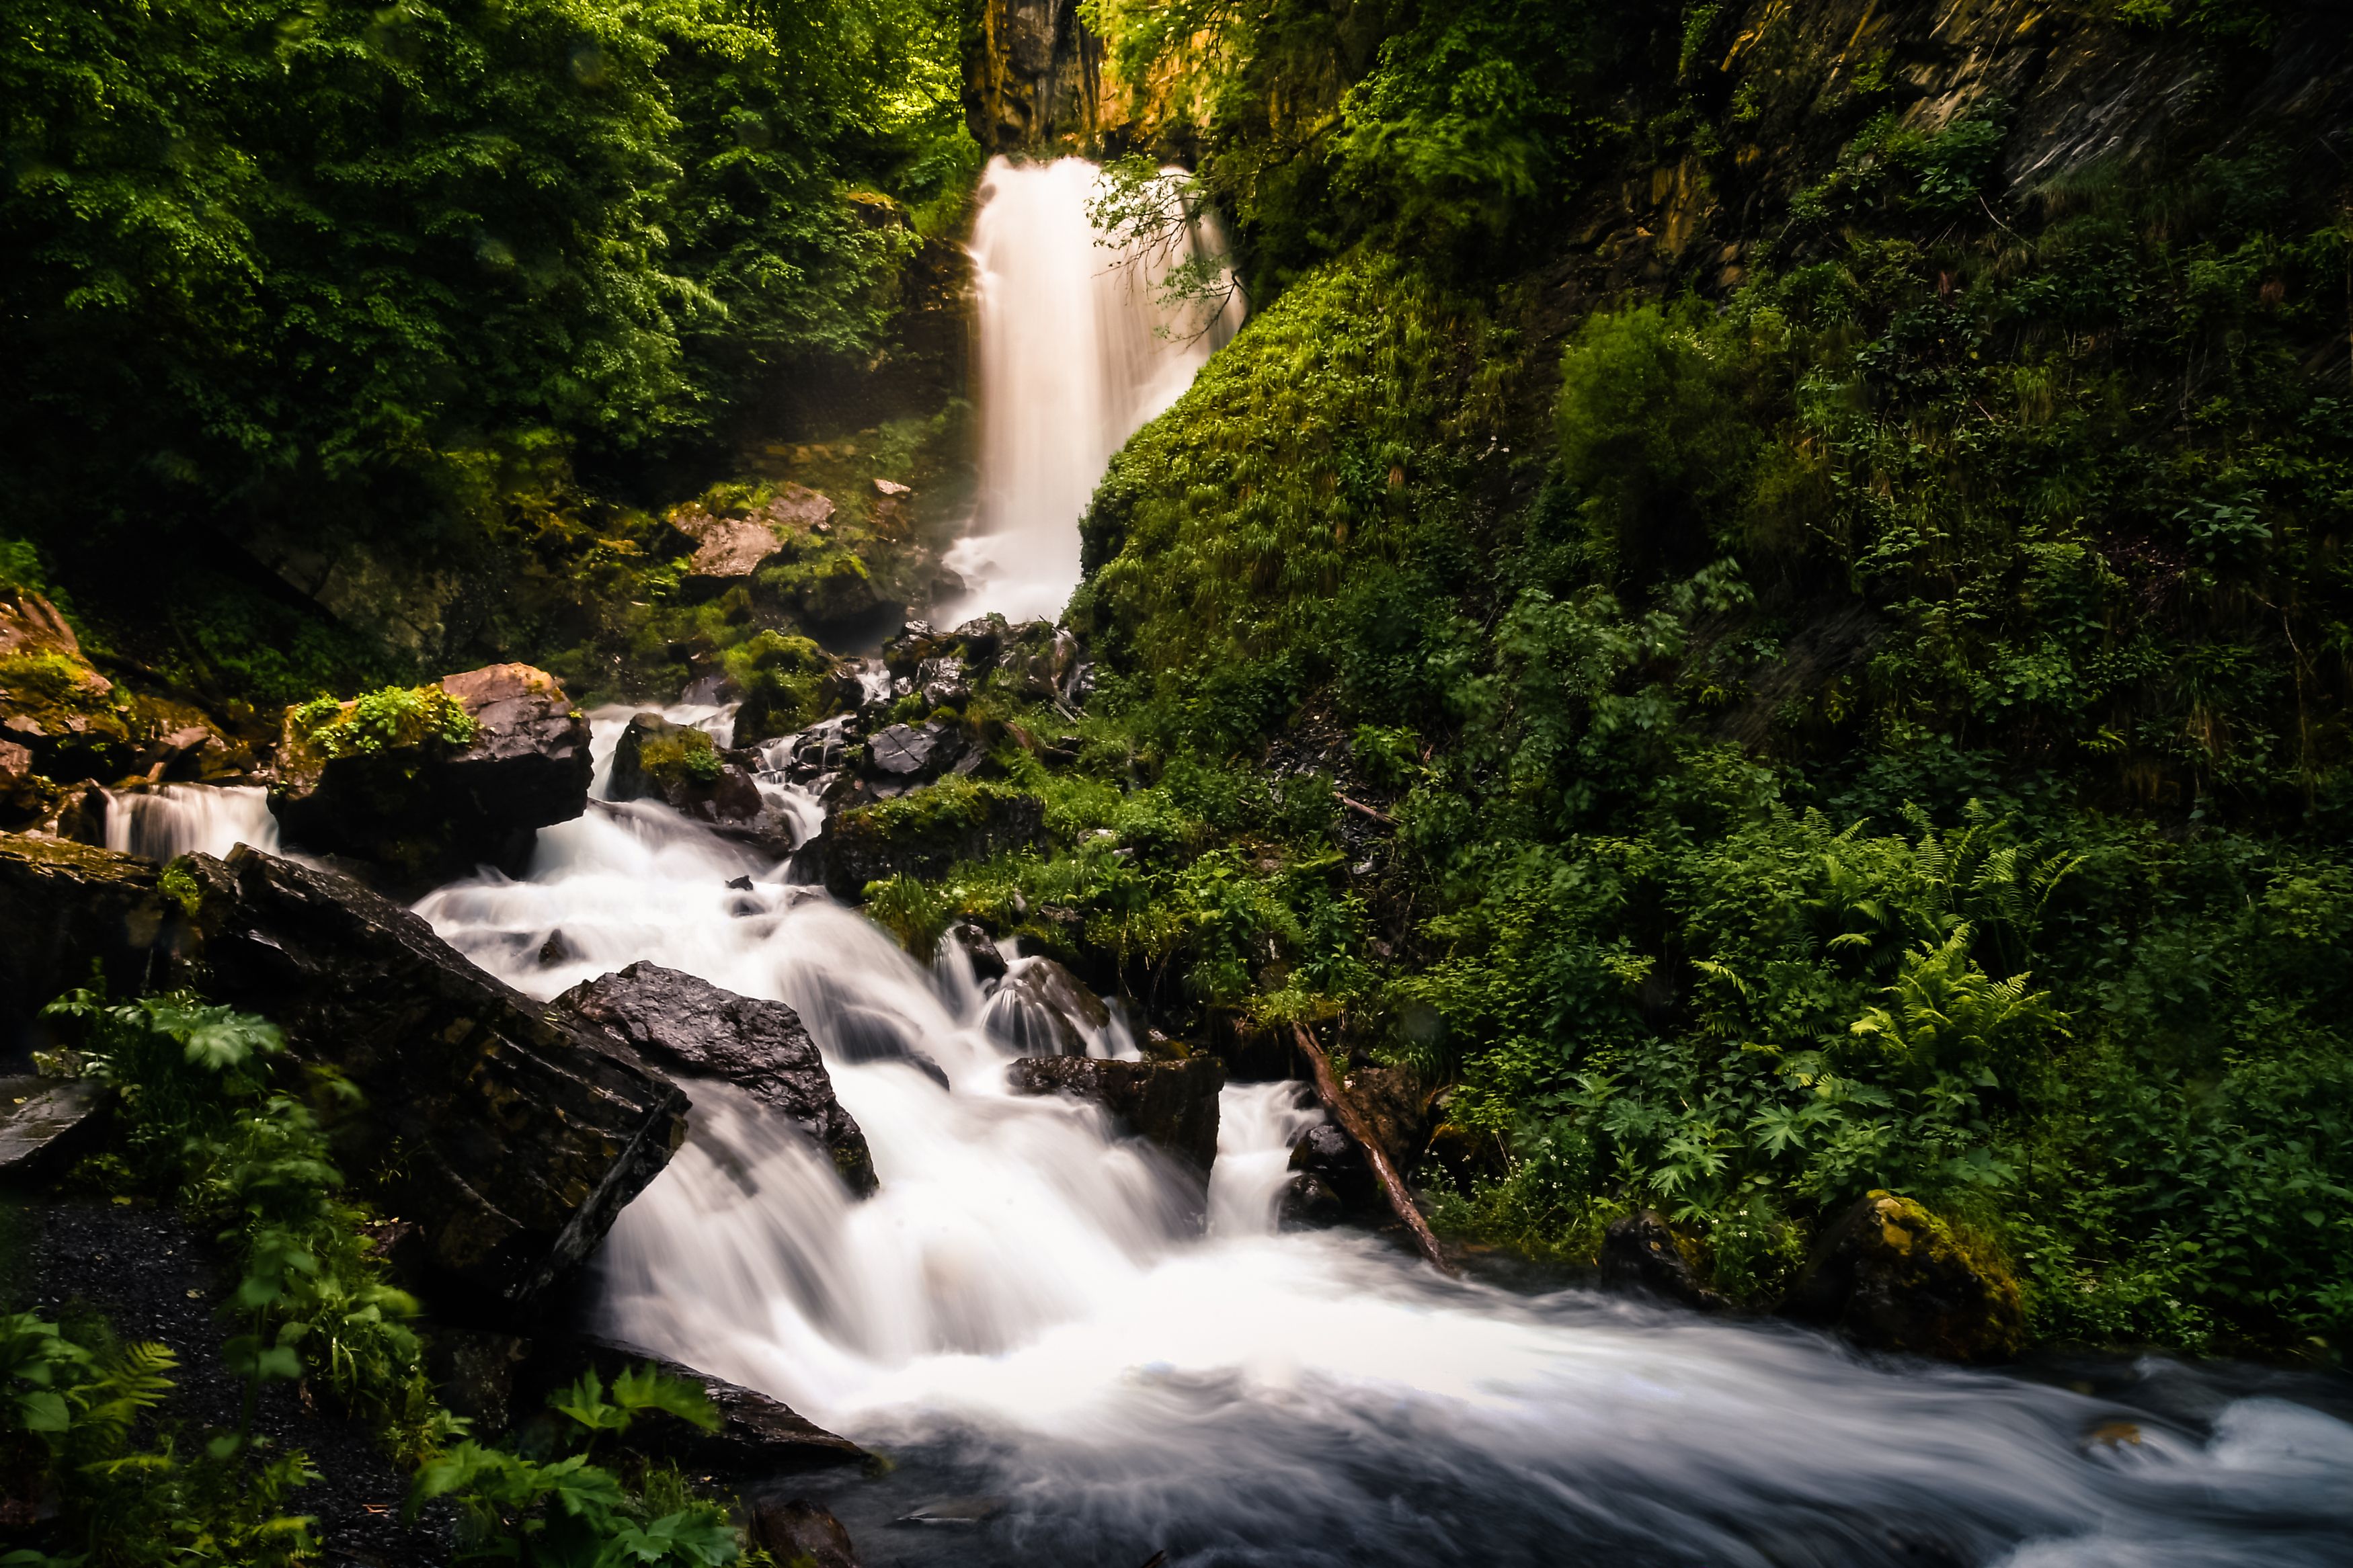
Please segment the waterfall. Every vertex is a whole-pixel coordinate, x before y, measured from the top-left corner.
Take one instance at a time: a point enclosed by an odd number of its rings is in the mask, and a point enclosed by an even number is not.
[[[225,856],[240,842],[271,853],[280,852],[278,826],[268,806],[268,790],[259,786],[217,786],[171,784],[153,790],[109,792],[105,827],[106,847],[164,861],[187,852]]]
[[[596,1258],[587,1314],[607,1334],[765,1391],[890,1458],[888,1474],[792,1477],[850,1526],[868,1565],[1134,1564],[1165,1551],[1172,1568],[1403,1568],[1419,1564],[1999,1565],[2002,1568],[2311,1568],[2345,1563],[2353,1532],[2353,1428],[2289,1377],[2147,1358],[2069,1366],[2063,1382],[1862,1356],[1825,1337],[1767,1322],[1725,1321],[1570,1287],[1528,1291],[1442,1279],[1366,1231],[1282,1232],[1274,1218],[1290,1142],[1320,1118],[1293,1084],[1229,1085],[1203,1227],[1185,1176],[1087,1103],[1008,1092],[1010,1024],[958,959],[919,965],[863,917],[656,803],[600,798],[627,710],[593,713],[598,798],[583,818],[542,831],[527,878],[482,874],[435,891],[417,910],[460,952],[536,999],[643,959],[797,1009],[870,1143],[881,1191],[858,1202],[796,1129],[725,1087],[693,1086],[690,1142],[618,1220]],[[979,230],[990,424],[988,531],[971,542],[981,605],[1050,614],[1076,577],[1072,521],[1116,441],[1189,377],[1207,347],[1152,338],[1128,283],[1106,274],[1082,222],[1088,166],[993,167]],[[265,844],[260,791],[124,796],[108,829],[126,845],[223,849],[230,831]],[[946,1494],[986,1495],[997,1517],[963,1532],[892,1531],[890,1521]],[[676,709],[670,716],[724,731],[723,710]]]
[[[1165,307],[1160,285],[1185,256],[1146,245],[1101,246],[1086,208],[1099,178],[1095,164],[1076,158],[1019,166],[999,157],[987,170],[972,245],[979,297],[980,500],[971,531],[947,559],[973,587],[967,598],[938,612],[944,624],[990,608],[1016,620],[1057,616],[1079,578],[1078,523],[1111,458],[1132,434],[1179,397],[1208,356],[1240,323],[1238,294],[1214,312]],[[1197,223],[1193,244],[1219,248],[1212,219]]]
[[[1442,1279],[1366,1232],[1280,1233],[1273,1215],[1290,1141],[1319,1118],[1291,1084],[1228,1087],[1204,1234],[1172,1167],[1082,1102],[1009,1095],[1002,1070],[1014,1047],[987,1026],[984,992],[958,963],[919,965],[867,920],[658,805],[636,802],[544,831],[528,879],[480,877],[432,894],[419,910],[459,948],[535,998],[643,958],[797,1008],[871,1144],[881,1192],[857,1202],[797,1131],[725,1088],[694,1087],[691,1142],[620,1218],[597,1258],[593,1320],[606,1333],[761,1389],[893,1458],[888,1479],[795,1478],[849,1524],[869,1563],[1136,1563],[1164,1548],[1178,1564],[1550,1564],[1555,1563],[2077,1565],[2341,1563],[2353,1519],[2353,1426],[2206,1371],[2158,1360],[2100,1370],[2097,1394],[1956,1368],[1876,1362],[1788,1327],[1726,1322],[1568,1289],[1534,1296]],[[1006,1516],[973,1536],[912,1543],[889,1521],[944,1493],[995,1497]],[[917,1052],[944,1069],[945,1089],[906,1059]],[[597,719],[600,753],[620,720]]]

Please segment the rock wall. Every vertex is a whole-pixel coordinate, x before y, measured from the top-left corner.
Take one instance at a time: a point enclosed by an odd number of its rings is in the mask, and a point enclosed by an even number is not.
[[[980,0],[967,42],[965,102],[969,128],[983,148],[992,153],[1091,150],[1104,122],[1104,46],[1083,23],[1076,0]]]

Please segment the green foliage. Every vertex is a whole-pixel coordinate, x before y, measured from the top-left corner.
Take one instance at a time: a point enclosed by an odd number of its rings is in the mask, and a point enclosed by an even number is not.
[[[43,494],[79,518],[194,516],[252,500],[378,509],[406,531],[459,503],[482,446],[542,431],[596,451],[640,450],[712,426],[769,388],[792,357],[872,349],[915,236],[891,194],[928,201],[964,168],[955,69],[960,13],[934,0],[851,0],[769,12],[712,0],[616,7],[573,0],[324,9],[295,0],[174,0],[116,8],[11,0],[0,37],[0,94],[10,105],[11,179],[0,195],[0,226],[19,260],[0,288],[13,337],[4,408]]]
[[[662,783],[679,782],[706,785],[716,783],[723,774],[725,764],[709,733],[690,726],[655,734],[643,739],[638,752],[639,769],[650,778]]]
[[[94,703],[83,686],[91,671],[65,655],[45,650],[14,653],[0,658],[0,688],[30,694],[47,702],[89,706]]]
[[[323,696],[293,709],[288,716],[290,739],[326,758],[368,755],[434,742],[459,748],[471,743],[479,728],[463,705],[438,684],[412,688],[386,687],[346,701]]]
[[[453,1429],[431,1396],[418,1339],[409,1324],[417,1304],[386,1282],[385,1266],[365,1233],[372,1215],[341,1195],[343,1181],[315,1112],[275,1083],[284,1041],[274,1026],[178,991],[113,1005],[85,990],[53,1002],[47,1014],[79,1028],[77,1054],[87,1073],[112,1084],[121,1100],[112,1152],[100,1163],[110,1180],[132,1192],[175,1193],[191,1214],[217,1226],[243,1271],[230,1300],[241,1330],[227,1345],[232,1369],[253,1384],[309,1375],[382,1430],[396,1450],[413,1459]],[[347,1083],[313,1073],[314,1092],[347,1103],[357,1098]]]
[[[632,1485],[612,1468],[591,1462],[602,1437],[618,1437],[649,1415],[663,1415],[711,1431],[719,1420],[702,1386],[642,1365],[617,1375],[608,1390],[593,1370],[549,1399],[550,1408],[568,1421],[560,1457],[542,1458],[465,1440],[421,1468],[412,1489],[410,1511],[435,1499],[453,1498],[464,1506],[469,1542],[460,1561],[493,1559],[543,1565],[579,1565],[666,1564],[677,1568],[704,1568],[738,1560],[742,1539],[725,1510],[713,1503],[686,1500],[670,1471],[647,1470]]]
[[[834,661],[810,638],[765,630],[727,652],[724,668],[744,694],[738,710],[736,734],[744,743],[796,731],[824,716],[830,707],[827,679]]]

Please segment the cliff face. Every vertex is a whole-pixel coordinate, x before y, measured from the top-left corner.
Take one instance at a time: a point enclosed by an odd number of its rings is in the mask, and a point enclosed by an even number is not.
[[[1975,117],[1999,128],[1994,209],[2099,166],[2114,174],[2202,153],[2240,152],[2256,135],[2339,146],[2353,130],[2353,34],[2337,6],[2313,5],[2284,21],[2264,69],[2228,73],[2191,37],[2119,26],[2044,0],[1760,0],[1716,22],[1687,54],[1677,84],[1714,122],[1716,147],[1664,160],[1637,156],[1589,195],[1577,243],[1589,275],[1614,287],[1672,281],[1728,289],[1742,280],[1744,252],[1780,229],[1793,196],[1833,168],[1842,145],[1872,117],[1890,113],[1901,129],[1932,134]]]
[[[1077,0],[980,0],[966,47],[965,110],[972,134],[987,152],[1082,151],[1091,148],[1103,122],[1103,47],[1080,16]]]

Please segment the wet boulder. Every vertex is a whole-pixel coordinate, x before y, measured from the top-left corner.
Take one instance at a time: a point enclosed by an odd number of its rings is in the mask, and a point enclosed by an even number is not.
[[[121,994],[175,981],[174,963],[193,950],[195,938],[187,910],[162,886],[162,869],[156,863],[67,839],[0,833],[0,1055],[14,1054],[40,1038],[37,1011],[64,990],[89,984],[96,963],[109,988]]]
[[[913,489],[910,486],[877,477],[871,480],[873,495],[869,504],[869,521],[878,536],[887,540],[904,540],[912,533],[914,517]]]
[[[1073,700],[1080,664],[1076,638],[1068,629],[1058,629],[1040,620],[1013,629],[997,659],[998,668],[1017,695],[1034,700],[1068,702]]]
[[[718,1079],[736,1086],[786,1118],[822,1148],[851,1192],[862,1197],[877,1189],[871,1157],[863,1131],[837,1100],[829,1075],[817,1048],[794,1009],[783,1003],[742,997],[690,974],[641,962],[573,988],[558,1001],[613,1032],[657,1068],[678,1078],[691,1094],[693,1079]]]
[[[784,1501],[764,1500],[752,1506],[745,1531],[752,1545],[766,1552],[776,1563],[807,1568],[861,1568],[849,1532],[828,1510],[805,1500],[796,1499]]]
[[[1601,1280],[1606,1288],[1643,1292],[1700,1310],[1721,1310],[1726,1304],[1724,1298],[1702,1284],[1694,1249],[1659,1212],[1644,1208],[1612,1221],[1605,1230],[1599,1258]]]
[[[1291,1174],[1284,1194],[1285,1218],[1292,1223],[1330,1224],[1344,1215],[1386,1212],[1386,1201],[1364,1153],[1338,1126],[1327,1121],[1307,1128],[1293,1144],[1286,1166]]]
[[[1090,1047],[1102,1039],[1111,1022],[1107,1005],[1063,965],[1050,958],[1031,956],[1000,967],[1004,981],[992,992],[983,1011],[983,1023],[990,1033],[1027,1057],[1086,1057]]]
[[[30,1184],[56,1175],[97,1140],[112,1100],[110,1087],[90,1079],[0,1077],[0,1183]]]
[[[455,675],[410,693],[394,689],[340,705],[308,704],[287,711],[270,805],[290,847],[355,859],[389,890],[412,894],[484,865],[520,874],[539,828],[578,817],[586,808],[591,769],[589,725],[553,675],[512,662]]]
[[[1000,853],[1043,844],[1045,806],[1039,797],[1004,784],[973,783],[957,777],[897,798],[842,810],[830,819],[824,833],[811,841],[812,869],[836,897],[856,900],[869,883],[901,874],[922,879],[937,878],[958,861],[985,859]]]
[[[906,786],[943,775],[968,757],[977,762],[979,753],[959,724],[940,721],[919,724],[893,724],[874,733],[868,739],[864,770],[868,777],[879,784]]]
[[[1277,1205],[1277,1225],[1285,1229],[1326,1228],[1341,1223],[1347,1215],[1348,1206],[1323,1177],[1305,1172],[1294,1172],[1287,1177],[1279,1195]]]
[[[643,1064],[625,1041],[567,1006],[534,1002],[468,963],[416,915],[346,878],[240,847],[225,862],[191,855],[173,864],[195,905],[208,992],[221,1002],[268,1016],[282,1027],[296,1058],[340,1069],[363,1093],[365,1109],[332,1128],[343,1168],[368,1183],[380,1207],[417,1228],[405,1252],[442,1319],[504,1328],[528,1321],[551,1288],[587,1258],[620,1210],[659,1173],[686,1135],[687,1096]]]
[[[650,710],[634,715],[617,745],[607,792],[612,800],[658,799],[722,835],[780,860],[796,847],[792,820],[781,805],[768,800],[747,768],[720,751],[710,735],[699,728],[677,724]]]
[[[1798,1281],[1777,1309],[1781,1316],[1836,1330],[1864,1347],[1966,1362],[2000,1361],[2016,1353],[2024,1337],[2020,1289],[2006,1269],[1965,1244],[1946,1223],[1914,1200],[1875,1191],[1848,1208],[1822,1232]]]
[[[1004,978],[1008,971],[1008,964],[995,940],[975,921],[965,920],[953,923],[940,939],[941,949],[958,953],[976,984],[983,985]]]
[[[924,660],[921,663],[913,679],[916,691],[934,708],[949,707],[960,709],[970,700],[972,691],[967,669],[962,658],[945,656]]]
[[[1125,1061],[1062,1056],[1016,1059],[1008,1068],[1008,1086],[1016,1093],[1033,1095],[1060,1093],[1099,1103],[1126,1128],[1205,1178],[1216,1156],[1219,1093],[1225,1083],[1224,1065],[1207,1056],[1180,1062]]]

